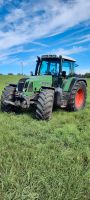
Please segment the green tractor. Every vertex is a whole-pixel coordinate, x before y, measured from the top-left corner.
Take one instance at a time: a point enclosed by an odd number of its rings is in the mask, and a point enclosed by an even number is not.
[[[86,103],[87,83],[85,79],[79,77],[75,77],[75,73],[74,70],[76,66],[76,60],[66,56],[47,55],[43,55],[42,58],[38,57],[35,71],[35,75],[33,75],[29,77],[20,79],[18,83],[16,84],[10,84],[4,88],[4,91],[2,92],[1,101],[1,109],[4,111],[9,112],[16,109],[16,108],[27,109],[33,104],[35,104],[36,110],[36,118],[44,120],[49,119],[51,116],[54,105],[55,106],[63,108],[67,108],[70,111],[76,111],[80,110],[84,108]]]

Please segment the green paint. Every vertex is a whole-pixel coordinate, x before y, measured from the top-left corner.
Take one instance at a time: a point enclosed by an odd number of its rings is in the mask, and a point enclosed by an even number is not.
[[[70,87],[70,85],[72,81],[74,78],[75,77],[72,77],[68,78],[66,81],[65,79],[65,84],[63,81],[63,92],[68,92]]]
[[[39,92],[40,91],[42,86],[44,86],[49,87],[47,86],[52,87],[53,83],[52,82],[52,76],[46,75],[42,75],[44,76],[32,76],[26,80],[26,83],[28,83],[28,87],[23,89],[24,90],[23,93],[24,96],[34,96],[32,95],[36,92]],[[63,82],[62,86],[63,92],[68,92],[70,87],[70,85],[74,77],[71,77],[66,80],[63,80]],[[29,90],[29,86],[32,82],[32,89],[31,91],[27,91]]]
[[[25,83],[26,85],[27,83],[27,87],[25,88],[24,86],[23,91],[23,95],[26,96],[31,96],[29,97],[34,96],[32,95],[36,92],[39,92],[41,90],[42,86],[47,87],[52,87],[54,80],[53,80],[51,75],[44,75],[42,76],[32,76],[27,79]],[[63,82],[62,86],[63,92],[68,92],[70,87],[70,85],[74,77],[70,77],[70,78],[63,80]],[[29,90],[31,84],[32,84],[31,90],[30,92],[30,88]]]
[[[35,92],[41,91],[40,90],[42,86],[44,86],[49,87],[47,86],[51,87],[52,85],[52,76],[46,75],[42,75],[44,76],[32,76],[27,80],[25,81],[28,82],[29,82],[28,85],[27,89],[24,88],[25,92],[24,90],[23,95],[28,96],[32,96],[34,93]],[[29,90],[28,92],[29,88],[29,84],[32,83],[33,83],[33,87],[31,93]]]

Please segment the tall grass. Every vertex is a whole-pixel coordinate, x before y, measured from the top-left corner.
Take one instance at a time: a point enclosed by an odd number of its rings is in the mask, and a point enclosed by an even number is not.
[[[88,80],[88,95],[86,108],[83,111],[70,113],[59,109],[53,112],[51,120],[47,122],[45,121],[38,121],[35,119],[33,119],[33,111],[29,111],[24,113],[17,114],[13,113],[8,114],[0,111],[0,200],[90,200],[90,80]],[[16,82],[21,77],[13,76],[0,76],[0,89],[2,90],[7,82]]]

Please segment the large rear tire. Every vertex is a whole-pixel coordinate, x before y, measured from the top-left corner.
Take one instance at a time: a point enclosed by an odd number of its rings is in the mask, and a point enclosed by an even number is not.
[[[52,90],[44,90],[40,92],[37,102],[36,114],[36,118],[38,119],[47,120],[51,117],[53,107],[54,99],[54,91]]]
[[[80,81],[76,83],[71,92],[69,100],[68,107],[70,111],[76,111],[80,110],[84,108],[86,103],[86,98],[87,94],[86,85],[84,82],[85,81]]]
[[[16,88],[12,86],[8,85],[10,86],[7,86],[5,87],[3,93],[2,91],[1,100],[1,110],[7,112],[13,111],[14,110],[14,106],[11,105],[6,103],[5,100],[8,101],[12,101],[13,103],[14,99],[14,95]]]

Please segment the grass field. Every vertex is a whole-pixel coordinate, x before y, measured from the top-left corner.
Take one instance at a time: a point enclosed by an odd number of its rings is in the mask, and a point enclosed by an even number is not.
[[[20,114],[11,113],[9,114],[0,112],[0,200],[90,200],[90,80],[88,80],[88,95],[86,108],[82,111],[75,113],[66,112],[59,109],[53,112],[51,120],[47,122],[45,121],[38,121],[33,118],[33,112],[20,113]],[[21,77],[17,76],[0,76],[0,93],[6,84],[10,82],[15,82]]]

